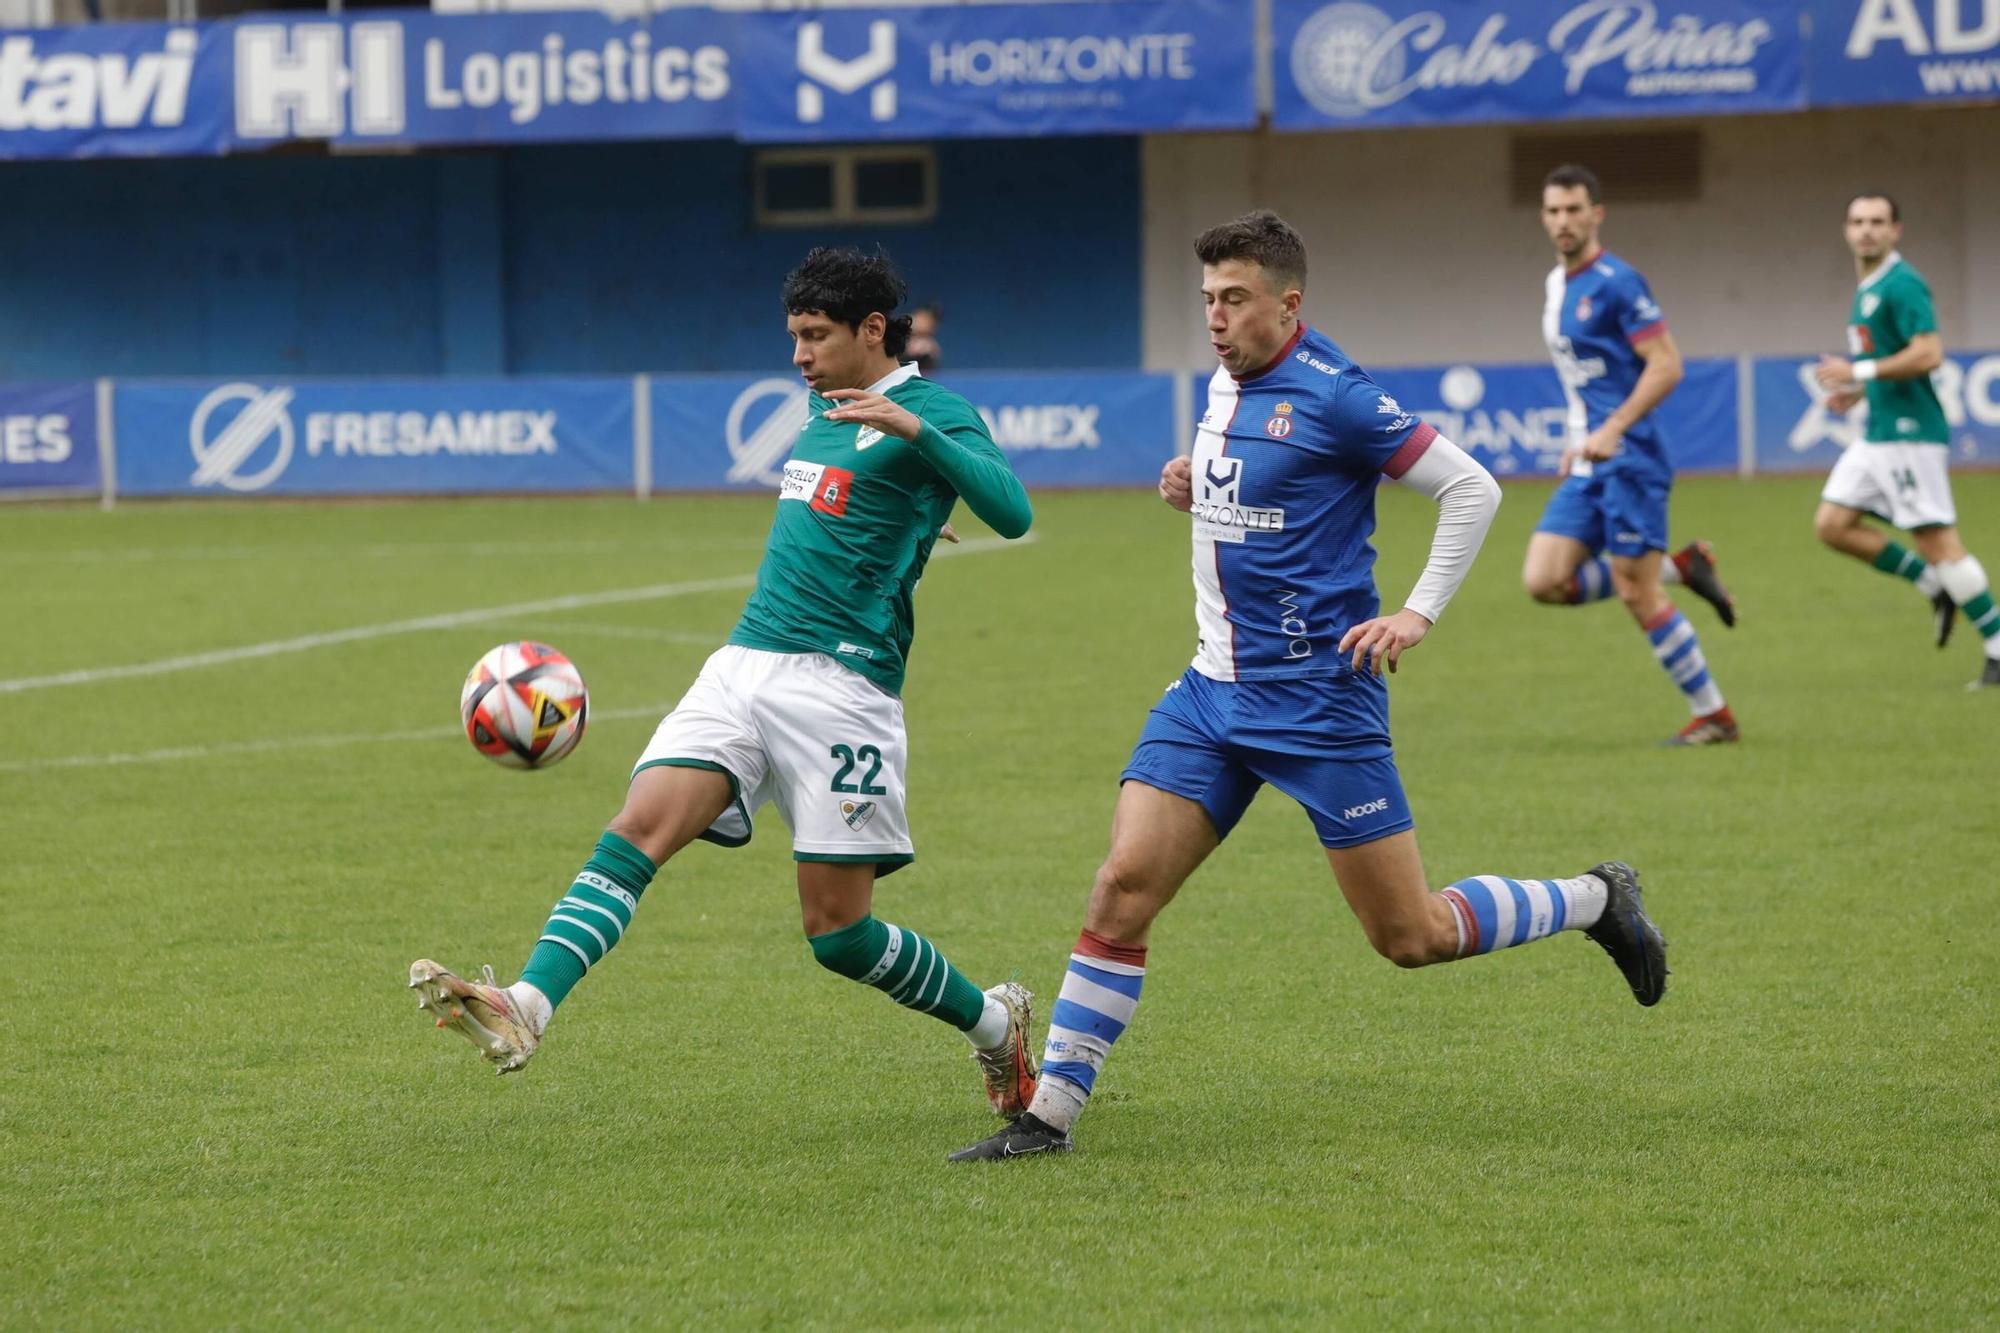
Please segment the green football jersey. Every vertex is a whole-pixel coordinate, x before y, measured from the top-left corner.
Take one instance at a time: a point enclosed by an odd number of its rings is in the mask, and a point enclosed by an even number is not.
[[[1850,352],[1856,360],[1885,358],[1901,351],[1918,335],[1937,332],[1938,327],[1928,286],[1918,272],[1894,252],[1858,286],[1851,309],[1848,332]],[[1929,376],[1910,379],[1878,378],[1865,383],[1868,414],[1865,439],[1869,442],[1897,442],[1948,443],[1949,429],[1942,406]]]
[[[943,525],[962,496],[976,515],[1009,539],[1024,534],[1033,520],[1028,498],[975,408],[959,395],[921,378],[906,365],[872,387],[924,422],[913,443],[858,424],[824,419],[837,404],[814,393],[808,418],[784,467],[779,500],[754,590],[728,642],[780,653],[824,653],[893,693],[900,692],[914,630],[913,594]]]

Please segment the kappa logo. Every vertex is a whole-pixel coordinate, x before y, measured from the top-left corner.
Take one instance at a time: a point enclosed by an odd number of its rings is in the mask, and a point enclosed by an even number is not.
[[[816,20],[801,24],[797,41],[797,66],[803,77],[796,90],[797,117],[802,124],[817,124],[825,118],[826,90],[849,96],[870,85],[869,114],[875,122],[893,121],[897,112],[897,84],[888,77],[896,68],[896,30],[893,21],[882,19],[869,23],[867,52],[847,60],[828,55],[825,46],[825,23]]]
[[[752,383],[733,401],[724,422],[725,441],[732,460],[725,478],[732,484],[756,482],[775,488],[784,485],[784,464],[796,436],[810,426],[811,416],[808,391],[799,381],[787,378],[767,378]]]
[[[1342,813],[1343,820],[1351,820],[1386,811],[1390,801],[1385,797],[1345,809]]]
[[[839,803],[843,819],[851,829],[858,831],[870,821],[877,807],[874,802],[856,802],[849,800],[844,800]]]

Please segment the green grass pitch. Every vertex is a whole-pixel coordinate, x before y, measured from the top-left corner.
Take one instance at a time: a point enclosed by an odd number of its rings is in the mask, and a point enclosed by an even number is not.
[[[1915,591],[1813,545],[1815,481],[1685,480],[1675,496],[1675,533],[1713,539],[1744,610],[1736,632],[1683,599],[1745,731],[1740,747],[1663,752],[1685,709],[1619,607],[1541,608],[1519,591],[1516,569],[1546,488],[1515,485],[1468,587],[1392,684],[1398,753],[1434,884],[1472,873],[1568,874],[1615,855],[1639,865],[1675,971],[1664,1003],[1645,1012],[1582,936],[1408,974],[1373,955],[1342,903],[1302,812],[1268,791],[1156,929],[1145,998],[1066,1159],[949,1169],[942,1158],[991,1126],[959,1036],[817,969],[800,936],[786,833],[768,813],[749,849],[692,848],[650,889],[631,937],[573,996],[529,1071],[503,1081],[421,1018],[403,981],[416,955],[511,976],[608,815],[644,739],[733,621],[768,524],[769,501],[709,499],[9,508],[0,514],[7,611],[0,680],[14,682],[303,638],[299,651],[0,692],[0,1013],[0,1327],[35,1328],[482,1326],[1156,1327],[1160,1326],[1963,1327],[2000,1323],[2000,760],[2000,693],[1967,694],[1979,657],[1969,628],[1940,654]],[[1034,542],[941,560],[925,580],[908,698],[917,865],[881,885],[878,912],[927,932],[982,985],[1014,971],[1051,999],[1105,840],[1118,771],[1147,709],[1193,648],[1186,523],[1146,494],[1041,495]],[[458,683],[482,649],[516,636],[551,640],[581,664],[598,714],[576,756],[544,774],[500,771],[454,734]],[[1430,533],[1430,506],[1391,487],[1381,503],[1381,579],[1393,600],[1412,582]],[[564,596],[708,581],[703,590],[384,633],[370,627]],[[1965,535],[2000,571],[2000,476],[1958,479]]]

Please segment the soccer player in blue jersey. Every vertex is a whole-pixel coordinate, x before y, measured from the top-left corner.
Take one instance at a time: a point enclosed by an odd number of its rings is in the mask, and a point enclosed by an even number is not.
[[[1604,211],[1598,179],[1585,168],[1568,164],[1550,172],[1543,187],[1542,220],[1560,261],[1548,276],[1542,328],[1568,403],[1568,439],[1558,484],[1529,543],[1522,578],[1531,597],[1546,603],[1577,606],[1616,594],[1647,636],[1654,655],[1688,702],[1692,718],[1669,744],[1700,745],[1738,740],[1737,724],[1708,668],[1694,629],[1666,594],[1663,583],[1682,582],[1714,606],[1726,626],[1734,626],[1735,604],[1715,573],[1712,549],[1704,542],[1692,543],[1667,558],[1668,500],[1674,472],[1651,414],[1683,378],[1680,354],[1642,274],[1598,245]]]
[[[1197,242],[1211,340],[1219,360],[1191,459],[1175,459],[1162,471],[1161,497],[1192,518],[1198,651],[1152,711],[1122,779],[1107,858],[1098,872],[1048,1033],[1040,1082],[1029,1108],[995,1135],[952,1156],[958,1162],[1064,1150],[1111,1045],[1131,1021],[1144,979],[1150,924],[1269,783],[1305,807],[1342,893],[1377,951],[1405,968],[1445,962],[1529,942],[1566,929],[1581,930],[1610,953],[1641,1005],[1656,1004],[1666,986],[1665,942],[1644,912],[1637,873],[1613,860],[1572,878],[1516,879],[1482,874],[1430,891],[1391,749],[1384,670],[1423,640],[1468,572],[1501,498],[1496,483],[1472,458],[1400,406],[1326,336],[1300,319],[1307,260],[1301,239],[1275,214],[1258,211],[1204,233]],[[1375,490],[1385,476],[1436,500],[1440,515],[1426,568],[1400,610],[1382,616],[1373,579]]]

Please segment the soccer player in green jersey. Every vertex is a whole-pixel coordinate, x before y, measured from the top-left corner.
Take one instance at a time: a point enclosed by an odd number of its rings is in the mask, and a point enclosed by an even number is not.
[[[805,935],[819,964],[965,1032],[996,1112],[1017,1115],[1034,1092],[1036,1068],[1026,1044],[1031,996],[1013,981],[980,991],[925,937],[872,916],[873,882],[915,856],[905,813],[906,738],[900,693],[913,634],[915,587],[958,499],[1007,539],[1024,535],[1033,518],[1028,497],[971,404],[901,364],[911,320],[892,314],[907,292],[886,258],[850,250],[814,249],[786,280],[782,294],[797,367],[811,391],[811,415],[793,444],[756,586],[736,626],[637,761],[624,804],[546,923],[518,982],[508,987],[460,979],[427,958],[411,965],[410,985],[440,1025],[464,1034],[502,1074],[522,1068],[536,1051],[556,1006],[627,932],[640,897],[661,866],[696,838],[734,848],[751,840],[753,813],[773,801],[791,829]]]
[[[2000,686],[2000,617],[1984,567],[1960,542],[1948,476],[1948,423],[1930,376],[1943,360],[1942,344],[1928,286],[1896,249],[1902,234],[1899,207],[1888,195],[1873,191],[1855,196],[1846,209],[1845,238],[1855,258],[1858,283],[1848,323],[1849,358],[1823,356],[1815,376],[1828,393],[1827,410],[1841,415],[1866,399],[1867,415],[1864,439],[1846,449],[1830,474],[1815,517],[1815,533],[1824,544],[1915,584],[1934,603],[1936,644],[1942,649],[1952,629],[1954,604],[1984,637],[1983,674],[1968,687]],[[1870,514],[1908,532],[1915,552],[1861,521]]]

